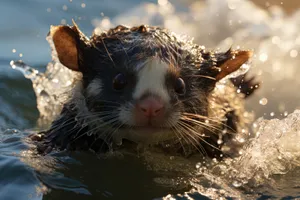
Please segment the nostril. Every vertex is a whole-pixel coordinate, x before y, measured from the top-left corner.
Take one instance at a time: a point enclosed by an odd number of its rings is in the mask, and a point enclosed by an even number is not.
[[[154,109],[154,113],[157,114],[164,109],[163,108],[163,107],[159,108],[158,107],[155,111]]]
[[[140,107],[141,111],[147,113],[148,111],[148,109],[146,108]]]
[[[139,101],[136,105],[136,109],[137,107],[138,112],[144,116],[149,117],[155,117],[161,114],[163,109],[164,109],[164,105],[162,101],[159,99],[151,97],[149,97]]]

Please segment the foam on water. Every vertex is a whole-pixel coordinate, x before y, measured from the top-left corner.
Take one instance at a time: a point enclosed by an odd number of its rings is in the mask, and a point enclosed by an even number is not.
[[[295,109],[299,106],[300,92],[299,94],[300,79],[297,78],[300,73],[300,61],[299,57],[300,43],[300,10],[288,16],[279,7],[272,7],[267,11],[258,8],[252,2],[245,0],[209,0],[205,2],[194,1],[189,7],[183,8],[179,2],[172,3],[166,0],[161,0],[156,4],[145,3],[125,12],[113,19],[105,18],[92,20],[97,33],[119,24],[136,25],[143,23],[163,26],[172,30],[177,33],[190,35],[195,38],[196,42],[211,49],[225,50],[232,46],[234,48],[253,49],[255,53],[252,63],[251,74],[255,74],[262,83],[261,89],[249,100],[247,107],[255,113],[257,117],[265,116],[265,118],[284,117],[289,113],[294,112],[283,119],[273,119],[269,120],[260,118],[253,124],[252,139],[247,142],[238,159],[228,159],[220,163],[213,160],[210,164],[204,166],[200,163],[196,167],[199,173],[190,182],[196,189],[179,197],[187,199],[198,193],[214,199],[223,197],[250,198],[258,197],[259,192],[277,196],[299,196],[298,190],[300,183],[299,177],[300,157],[300,111]],[[57,63],[50,63],[45,74],[39,73],[35,70],[19,62],[11,62],[13,67],[22,71],[26,77],[32,80],[37,99],[39,110],[43,119],[51,120],[61,108],[61,103],[57,104],[58,97],[65,93],[76,79],[74,74]],[[284,186],[289,188],[289,193],[284,193]],[[273,192],[283,190],[282,194]],[[164,199],[173,199],[171,195]]]

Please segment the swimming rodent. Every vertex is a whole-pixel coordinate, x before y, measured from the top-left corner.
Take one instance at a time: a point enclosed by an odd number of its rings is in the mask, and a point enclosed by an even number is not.
[[[252,55],[252,51],[240,50],[229,50],[225,52],[217,52],[207,51],[205,47],[194,44],[192,40],[184,39],[168,30],[162,28],[144,25],[133,27],[128,27],[120,25],[98,35],[94,33],[90,38],[86,37],[74,22],[74,26],[51,26],[49,35],[52,39],[53,59],[68,68],[81,73],[81,78],[72,90],[72,96],[64,105],[60,114],[48,130],[31,136],[33,140],[38,141],[38,151],[46,155],[54,148],[61,150],[92,150],[96,152],[105,152],[111,149],[124,147],[126,143],[159,147],[169,152],[181,154],[186,156],[196,153],[219,158],[233,150],[234,143],[239,143],[235,137],[242,129],[246,129],[247,123],[244,113],[244,99],[251,94],[259,86],[251,79],[246,80],[244,75],[222,81],[228,75],[238,70]]]

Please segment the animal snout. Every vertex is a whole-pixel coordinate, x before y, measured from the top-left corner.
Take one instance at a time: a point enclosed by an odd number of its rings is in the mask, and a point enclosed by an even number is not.
[[[137,109],[140,115],[144,115],[143,116],[148,118],[155,117],[161,115],[164,111],[165,106],[164,105],[163,101],[159,98],[158,97],[154,97],[150,96],[151,97],[148,97],[139,101],[136,106],[137,106]]]

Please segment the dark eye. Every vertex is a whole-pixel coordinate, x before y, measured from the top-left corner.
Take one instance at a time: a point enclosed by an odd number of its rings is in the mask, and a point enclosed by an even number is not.
[[[113,81],[113,88],[116,90],[120,90],[124,88],[126,86],[127,82],[125,76],[122,74],[120,73],[116,75]]]
[[[183,79],[182,78],[178,78],[175,83],[175,89],[176,93],[180,94],[184,94],[185,92],[185,83]]]

